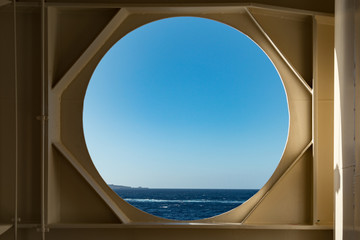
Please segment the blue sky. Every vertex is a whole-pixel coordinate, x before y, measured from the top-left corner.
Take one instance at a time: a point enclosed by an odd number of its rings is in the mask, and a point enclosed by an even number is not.
[[[188,17],[176,17],[153,22],[136,29],[124,37],[113,46],[100,62],[92,76],[85,98],[83,118],[85,138],[89,152],[97,169],[108,184],[113,184],[159,188],[261,188],[271,175],[279,162],[287,139],[289,115],[284,88],[276,70],[266,55],[255,43],[242,33],[224,24],[208,19]]]

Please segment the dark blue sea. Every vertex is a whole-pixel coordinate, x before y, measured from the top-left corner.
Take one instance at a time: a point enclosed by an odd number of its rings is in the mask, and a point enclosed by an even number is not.
[[[193,220],[211,217],[228,211],[242,204],[257,192],[259,190],[247,189],[234,190],[230,189],[153,189],[134,188],[130,189],[113,189],[117,194],[132,205],[144,211],[157,216],[169,219],[184,220]]]

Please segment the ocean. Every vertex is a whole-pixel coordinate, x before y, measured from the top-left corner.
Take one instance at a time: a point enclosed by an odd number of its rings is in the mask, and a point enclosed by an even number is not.
[[[132,205],[144,211],[157,216],[169,219],[182,220],[193,220],[211,217],[228,211],[242,204],[257,192],[257,189],[157,189],[135,188],[129,189],[113,189],[118,195]]]

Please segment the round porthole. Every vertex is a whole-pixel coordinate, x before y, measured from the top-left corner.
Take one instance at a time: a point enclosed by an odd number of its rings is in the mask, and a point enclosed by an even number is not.
[[[86,143],[93,162],[102,177],[118,195],[134,206],[154,215],[170,219],[187,220],[207,218],[226,212],[240,205],[254,194],[264,185],[276,168],[282,155],[288,137],[289,119],[287,99],[283,84],[274,66],[267,56],[254,42],[241,32],[225,24],[209,19],[189,17],[175,17],[149,23],[131,32],[117,42],[100,61],[90,81],[84,101],[83,124]]]

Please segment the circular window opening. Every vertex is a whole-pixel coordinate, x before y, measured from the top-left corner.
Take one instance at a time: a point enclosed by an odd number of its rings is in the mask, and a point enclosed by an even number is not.
[[[281,157],[287,140],[289,116],[286,95],[282,82],[274,66],[264,52],[249,38],[237,30],[213,20],[190,17],[175,17],[161,20],[147,24],[129,33],[115,44],[102,59],[92,76],[85,96],[83,118],[85,140],[92,159],[97,169],[103,178],[118,195],[134,206],[151,214],[169,219],[192,220],[211,217],[228,211],[240,205],[257,192],[269,178],[278,164]]]

